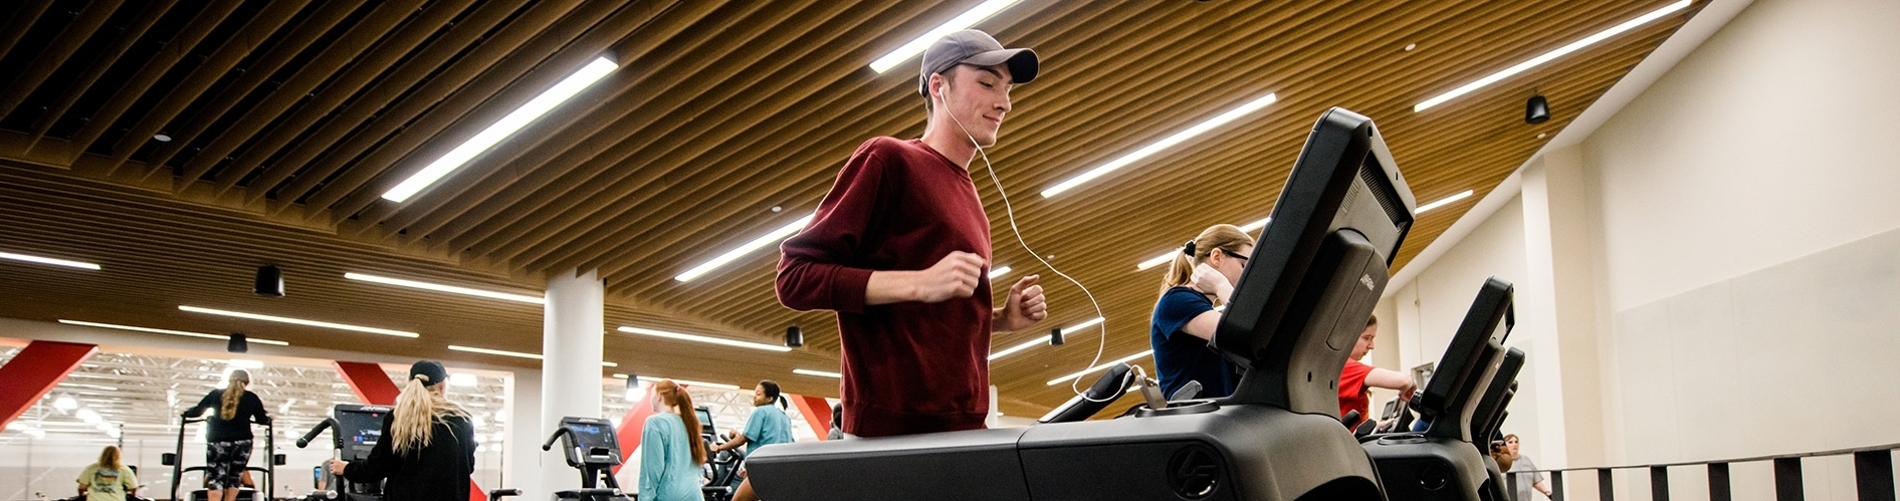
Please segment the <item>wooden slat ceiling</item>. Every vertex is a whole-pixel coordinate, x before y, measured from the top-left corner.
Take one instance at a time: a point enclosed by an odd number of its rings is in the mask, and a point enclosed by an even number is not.
[[[299,345],[516,364],[533,362],[443,351],[450,344],[539,352],[540,307],[346,281],[351,271],[531,293],[552,274],[597,268],[608,285],[608,325],[643,325],[775,342],[786,325],[802,324],[808,346],[785,355],[608,335],[608,356],[625,372],[740,383],[769,376],[805,393],[836,394],[836,381],[789,374],[790,368],[836,369],[837,337],[830,314],[787,311],[771,292],[775,252],[762,251],[687,284],[671,278],[688,267],[813,211],[846,156],[867,137],[919,135],[924,117],[910,65],[880,76],[867,63],[976,3],[881,0],[772,2],[516,0],[97,2],[37,0],[10,3],[0,45],[0,250],[101,262],[98,273],[0,262],[0,315],[41,320],[65,318],[209,332],[238,330]],[[1092,289],[1108,319],[1105,360],[1145,350],[1148,316],[1162,272],[1134,267],[1214,223],[1246,223],[1267,216],[1310,124],[1326,107],[1343,106],[1376,118],[1421,203],[1469,189],[1477,196],[1422,216],[1398,259],[1401,267],[1699,10],[1701,4],[1421,114],[1410,110],[1420,100],[1667,4],[1667,0],[1555,2],[1031,2],[1013,6],[979,25],[1009,45],[1034,47],[1045,61],[1041,78],[1014,91],[1015,107],[991,156],[1028,243]],[[574,70],[605,53],[623,68],[434,187],[399,205],[379,195]],[[1096,333],[1083,332],[1061,347],[1042,347],[998,361],[992,369],[1008,414],[1031,415],[1063,401],[1070,390],[1043,382],[1085,366],[1097,352]],[[1014,242],[997,190],[980,170],[975,174],[994,226],[996,265],[1045,276],[1054,313],[1043,329],[997,336],[1002,347],[1096,315],[1077,287],[1057,280]],[[1036,195],[1043,188],[1269,91],[1281,101],[1224,128],[1053,199]],[[420,331],[420,340],[347,333],[181,313],[180,303]],[[290,295],[272,300],[248,293],[250,273],[264,263],[286,269]],[[1555,118],[1535,127],[1522,122],[1522,104],[1536,90],[1549,97]]]

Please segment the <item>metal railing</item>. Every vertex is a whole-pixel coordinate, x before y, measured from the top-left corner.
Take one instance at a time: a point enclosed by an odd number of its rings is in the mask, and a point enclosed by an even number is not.
[[[1805,497],[1801,462],[1803,458],[1852,455],[1854,459],[1856,492],[1860,501],[1896,501],[1892,451],[1900,448],[1900,443],[1880,446],[1794,454],[1762,456],[1723,460],[1521,471],[1507,473],[1508,492],[1515,497],[1519,475],[1545,473],[1549,475],[1553,501],[1566,500],[1564,476],[1566,472],[1595,472],[1598,483],[1598,498],[1602,501],[1614,501],[1616,488],[1613,470],[1648,470],[1650,474],[1651,500],[1668,501],[1670,497],[1670,467],[1706,465],[1710,501],[1732,501],[1732,485],[1729,466],[1734,463],[1772,461],[1776,501],[1802,501]]]

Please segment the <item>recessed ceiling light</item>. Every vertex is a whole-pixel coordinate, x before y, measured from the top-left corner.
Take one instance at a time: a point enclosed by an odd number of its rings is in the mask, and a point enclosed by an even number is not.
[[[871,63],[870,68],[880,74],[884,73],[923,52],[938,39],[950,33],[968,28],[1018,2],[1020,0],[988,0],[962,13]]]
[[[101,270],[100,265],[96,264],[60,259],[4,252],[0,252],[0,259],[4,259],[27,262],[93,270]]]
[[[1535,137],[1538,139],[1544,139],[1547,135],[1547,133],[1540,133]]]
[[[1116,364],[1130,361],[1153,354],[1153,350],[1151,349],[1119,359],[1111,361],[1074,373],[1046,382],[1046,385],[1051,386],[1064,382],[1070,381],[1085,375],[1108,368]]]
[[[1683,0],[1669,4],[1659,9],[1561,47],[1464,85],[1415,105],[1414,111],[1419,112],[1549,62],[1563,56],[1663,17],[1671,13],[1688,7],[1692,4],[1692,0]]]
[[[707,336],[664,331],[637,327],[621,326],[617,330],[621,332],[696,342],[777,352],[790,352],[791,348],[781,345],[769,344],[736,340]]]
[[[448,350],[473,353],[529,359],[542,360],[543,356],[539,354],[511,351],[472,347],[453,345],[448,345]],[[616,363],[603,361],[602,365],[606,367],[617,367]]]
[[[1465,191],[1422,205],[1416,208],[1414,212],[1415,216],[1426,212],[1461,200],[1473,195],[1474,190],[1465,190]]]
[[[1041,195],[1048,198],[1131,164],[1259,110],[1275,102],[1277,98],[1275,94],[1269,93],[1214,117],[1129,153],[1055,185],[1042,191]]]
[[[412,332],[321,321],[230,311],[182,305],[177,308],[183,311],[276,322],[369,333],[411,338],[419,338],[419,333]]]
[[[842,373],[821,371],[805,369],[794,369],[792,372],[796,374],[819,377],[836,378],[842,378]]]
[[[702,275],[720,267],[763,247],[782,241],[795,234],[807,225],[816,215],[812,214],[781,227],[695,267],[675,277],[676,281],[685,282],[690,281]]]
[[[172,137],[168,135],[160,133],[153,136],[153,139],[160,142],[168,142],[172,141]]]
[[[231,338],[227,335],[220,335],[151,328],[80,321],[65,319],[59,319],[58,321],[65,324],[152,333],[191,337],[223,341],[227,341]],[[246,337],[248,342],[282,346],[288,346],[288,342],[265,339]]]
[[[381,198],[400,203],[444,177],[526,126],[618,68],[617,64],[607,57],[599,57],[461,144],[384,194]]]
[[[1005,276],[1012,270],[1008,265],[998,268],[994,268],[989,272],[988,277],[993,280],[1000,277]]]
[[[344,273],[346,279],[443,292],[536,304],[545,304],[544,297],[500,292],[424,282],[359,273]]]

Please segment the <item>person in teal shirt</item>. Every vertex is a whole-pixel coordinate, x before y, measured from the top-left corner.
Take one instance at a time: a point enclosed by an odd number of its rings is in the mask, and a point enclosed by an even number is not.
[[[703,498],[700,489],[701,465],[705,464],[708,453],[705,443],[696,436],[700,427],[691,398],[685,390],[672,380],[661,380],[653,385],[648,399],[654,412],[644,422],[640,447],[641,459],[638,486],[638,499],[642,501],[698,501]]]
[[[713,453],[746,446],[746,456],[750,457],[760,448],[768,445],[793,442],[790,420],[783,410],[788,406],[776,381],[763,380],[755,386],[753,401],[756,410],[750,415],[742,434],[713,448]],[[753,501],[757,499],[747,479],[740,486],[733,497],[734,501]],[[745,475],[743,464],[739,474]]]
[[[713,448],[714,453],[745,446],[748,458],[761,447],[768,445],[793,442],[790,419],[784,411],[787,406],[787,402],[782,395],[778,384],[770,380],[763,380],[755,386],[753,401],[756,410],[751,414],[741,435]]]

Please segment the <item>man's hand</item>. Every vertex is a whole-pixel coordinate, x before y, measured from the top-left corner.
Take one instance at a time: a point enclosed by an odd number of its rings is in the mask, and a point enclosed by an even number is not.
[[[972,297],[986,262],[979,256],[970,252],[955,251],[946,256],[930,268],[917,272],[913,278],[914,296],[916,301],[926,303],[936,303],[954,299]]]
[[[997,316],[992,330],[1000,332],[1011,332],[1030,328],[1047,316],[1047,306],[1042,287],[1038,285],[1039,275],[1031,275],[1021,279],[1010,288],[1005,304]]]
[[[327,462],[328,470],[331,474],[339,476],[344,474],[347,463],[334,459],[332,459]]]

